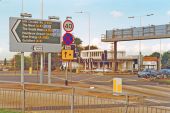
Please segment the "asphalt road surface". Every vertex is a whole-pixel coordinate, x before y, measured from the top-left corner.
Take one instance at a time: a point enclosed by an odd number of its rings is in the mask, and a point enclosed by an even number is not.
[[[170,105],[169,102],[170,104],[170,85],[163,84],[159,84],[159,83],[146,80],[139,79],[137,76],[127,75],[119,75],[117,76],[113,75],[108,75],[82,74],[77,74],[79,75],[69,73],[68,76],[68,80],[70,81],[77,82],[85,84],[92,85],[96,87],[99,87],[108,90],[112,90],[112,82],[113,78],[118,77],[123,79],[123,91],[133,94],[136,94],[146,96],[145,102],[146,101],[152,103],[159,104]],[[0,71],[0,81],[7,81],[16,82],[20,82],[20,76],[18,75],[14,76],[14,73],[8,72],[10,73],[5,72],[1,73]],[[65,75],[64,73],[57,73],[59,74],[54,74],[52,77],[52,83],[63,82],[63,86],[64,85]],[[35,83],[39,83],[39,75],[37,76],[34,72],[34,75],[28,76],[28,72],[24,78],[25,83],[26,82]],[[42,83],[47,83],[48,79],[47,75],[45,76],[44,77],[44,82]]]

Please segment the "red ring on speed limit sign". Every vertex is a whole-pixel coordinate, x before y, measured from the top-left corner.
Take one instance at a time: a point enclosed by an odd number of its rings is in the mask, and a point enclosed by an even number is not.
[[[70,32],[73,31],[74,27],[74,25],[72,21],[71,20],[67,20],[63,23],[63,27],[66,32]]]

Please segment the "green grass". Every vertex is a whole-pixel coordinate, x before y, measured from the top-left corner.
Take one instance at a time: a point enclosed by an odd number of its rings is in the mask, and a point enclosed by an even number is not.
[[[154,80],[157,82],[166,84],[170,85],[170,79],[156,79],[158,80]]]
[[[0,109],[0,113],[22,113],[20,112],[15,112],[10,110]]]

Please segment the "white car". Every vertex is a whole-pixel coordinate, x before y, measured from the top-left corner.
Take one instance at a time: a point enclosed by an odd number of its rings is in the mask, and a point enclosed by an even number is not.
[[[9,69],[5,68],[3,68],[2,71],[9,71]]]
[[[111,69],[107,69],[99,68],[92,71],[97,72],[112,72],[112,70]]]

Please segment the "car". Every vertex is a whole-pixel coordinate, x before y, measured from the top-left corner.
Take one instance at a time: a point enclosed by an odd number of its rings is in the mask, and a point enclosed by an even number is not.
[[[9,71],[9,69],[7,68],[3,68],[2,71]]]
[[[138,73],[138,77],[141,78],[148,78],[148,77],[150,73],[146,70],[142,70],[144,71],[139,71]]]
[[[170,69],[161,69],[160,72],[162,76],[163,74],[163,78],[169,78],[170,76]]]
[[[109,69],[98,68],[92,71],[96,72],[113,72],[111,71],[113,70]]]
[[[144,69],[143,71],[139,71],[138,73],[138,77],[141,78],[159,78],[161,74],[159,71],[152,69]]]

